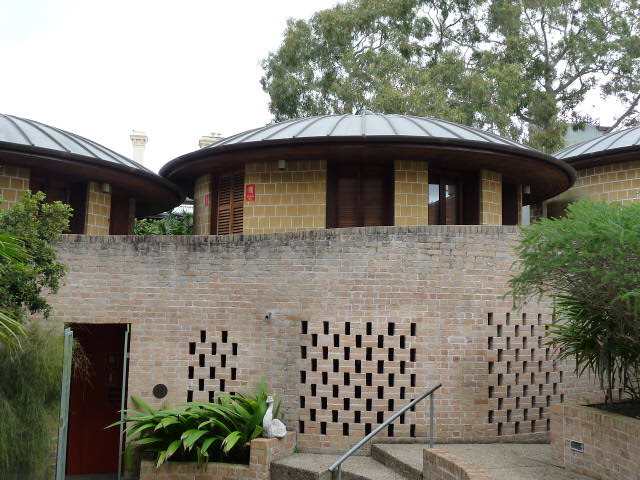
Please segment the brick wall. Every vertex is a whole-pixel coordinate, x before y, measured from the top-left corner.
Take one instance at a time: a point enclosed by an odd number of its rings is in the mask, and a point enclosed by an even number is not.
[[[326,161],[317,160],[288,161],[285,170],[278,170],[278,162],[248,163],[245,170],[245,184],[256,184],[256,201],[244,201],[244,234],[256,234],[321,229],[326,226],[326,192],[327,170]]]
[[[203,469],[194,462],[186,462],[166,463],[156,469],[154,463],[148,460],[142,462],[140,480],[199,480],[203,479],[212,480],[270,480],[270,465],[272,461],[290,455],[294,452],[296,436],[295,432],[288,432],[286,437],[282,439],[270,439],[258,438],[251,441],[250,446],[250,458],[249,465],[230,464],[215,462],[208,463]]]
[[[434,448],[432,449],[425,448],[423,455],[423,478],[429,480],[492,480],[493,476],[488,471],[466,461],[443,449]]]
[[[429,194],[428,175],[428,163],[420,161],[396,160],[395,163],[394,208],[395,226],[421,226],[428,225],[428,198]]]
[[[211,232],[211,205],[214,200],[212,197],[212,179],[211,174],[200,176],[196,181],[194,191],[194,234],[199,235],[209,235]]]
[[[640,479],[640,420],[588,407],[576,405],[554,405],[551,410],[552,414],[552,430],[551,443],[553,462],[568,469],[599,479],[636,480]],[[569,447],[571,441],[583,442],[584,452],[576,452]]]
[[[0,198],[4,201],[0,204],[0,208],[7,209],[21,197],[24,192],[30,190],[30,173],[29,169],[11,166],[0,165]]]
[[[111,202],[111,194],[102,192],[100,183],[94,182],[89,182],[87,196],[87,213],[85,229],[86,234],[91,235],[109,235]]]
[[[377,227],[245,236],[131,237],[66,236],[60,246],[61,258],[71,266],[62,289],[51,299],[58,322],[132,323],[129,393],[159,404],[150,394],[155,383],[165,383],[169,389],[166,404],[208,400],[218,392],[238,392],[263,380],[282,398],[286,424],[298,430],[298,447],[308,451],[341,451],[420,392],[442,381],[444,387],[435,394],[438,442],[546,440],[549,405],[594,398],[592,385],[574,378],[571,363],[555,361],[539,343],[551,313],[548,304],[528,304],[525,314],[511,311],[509,299],[503,298],[514,259],[512,248],[519,235],[517,227],[487,226],[429,226],[425,227]],[[427,437],[426,405],[420,405],[384,434],[395,437]]]
[[[496,172],[485,170],[480,170],[480,224],[485,225],[502,225],[502,175]]]

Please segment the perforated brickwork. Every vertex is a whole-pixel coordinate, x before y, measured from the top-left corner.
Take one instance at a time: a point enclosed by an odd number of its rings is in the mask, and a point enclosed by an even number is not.
[[[238,366],[239,344],[229,337],[229,332],[225,330],[208,335],[206,330],[200,330],[198,340],[188,342],[188,349],[191,360],[187,368],[188,387],[186,393],[186,401],[213,402],[218,394],[235,394],[240,384],[238,380]]]
[[[549,407],[553,404],[564,402],[565,396],[563,386],[564,372],[559,363],[554,357],[545,337],[548,327],[549,319],[538,313],[509,312],[504,314],[487,313],[488,330],[490,334],[487,339],[488,355],[487,371],[489,375],[488,395],[489,399],[487,421],[494,426],[497,437],[522,439],[526,435],[534,437],[538,434],[546,434],[550,429]]]
[[[299,397],[300,413],[298,428],[299,434],[329,436],[364,436],[416,396],[417,327],[415,323],[376,322],[336,323],[303,320],[301,324]],[[389,426],[386,431],[381,433],[381,437],[416,437],[416,415],[412,410],[400,417],[398,422]]]

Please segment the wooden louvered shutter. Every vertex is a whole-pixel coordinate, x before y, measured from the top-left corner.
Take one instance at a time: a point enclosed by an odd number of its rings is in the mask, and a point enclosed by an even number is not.
[[[360,225],[359,204],[359,172],[357,168],[351,167],[342,167],[337,170],[336,187],[336,198],[337,202],[336,217],[336,227],[341,228],[355,227]]]
[[[218,176],[217,189],[216,220],[216,229],[215,233],[219,235],[236,234],[243,232],[243,213],[244,191],[244,171],[238,171]]]
[[[387,208],[386,201],[385,174],[383,167],[372,168],[370,167],[365,170],[363,169],[361,176],[361,204],[362,226],[379,226],[387,224],[385,216],[385,212]]]
[[[232,210],[231,233],[236,234],[243,234],[243,216],[244,194],[244,171],[233,173],[232,188]]]
[[[327,224],[328,228],[344,228],[362,226],[370,226],[393,225],[393,174],[392,165],[380,164],[357,164],[345,165],[335,164],[330,165],[328,183]]]

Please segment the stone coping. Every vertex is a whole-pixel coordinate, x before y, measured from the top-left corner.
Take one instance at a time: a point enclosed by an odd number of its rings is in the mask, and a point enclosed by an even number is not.
[[[456,234],[519,234],[520,226],[486,225],[433,225],[429,226],[415,226],[407,227],[385,226],[313,230],[263,234],[207,235],[160,235],[156,236],[124,235],[90,235],[66,234],[61,236],[63,243],[132,243],[190,245],[196,245],[209,244],[213,245],[228,244],[241,244],[271,240],[279,241],[296,240],[325,240],[338,239],[344,237],[366,237],[402,235],[411,234],[415,235]]]

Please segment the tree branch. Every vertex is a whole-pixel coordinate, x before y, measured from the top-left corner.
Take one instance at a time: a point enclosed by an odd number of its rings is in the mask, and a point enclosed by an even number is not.
[[[614,124],[605,131],[608,133],[612,131],[619,126],[622,121],[629,116],[633,112],[640,102],[640,92],[631,103],[628,109],[618,118]]]

